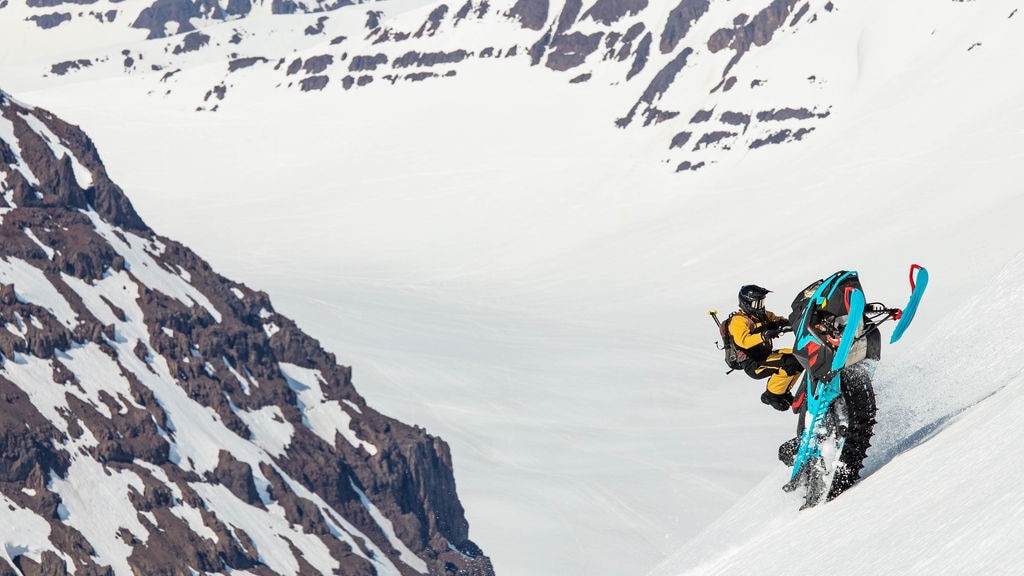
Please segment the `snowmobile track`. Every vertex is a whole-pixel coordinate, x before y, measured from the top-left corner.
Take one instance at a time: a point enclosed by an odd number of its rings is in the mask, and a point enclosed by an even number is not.
[[[860,365],[854,365],[844,369],[842,373],[842,397],[846,404],[849,417],[849,424],[846,433],[846,439],[827,499],[831,500],[853,485],[859,478],[870,442],[875,422],[876,404],[870,373],[866,368]]]

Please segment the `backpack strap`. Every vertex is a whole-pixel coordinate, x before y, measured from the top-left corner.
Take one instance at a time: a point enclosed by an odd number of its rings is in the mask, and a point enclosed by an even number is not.
[[[747,314],[740,310],[738,310],[733,312],[728,316],[727,321],[722,326],[730,326],[733,316],[741,316],[746,322],[748,330],[753,330],[755,326],[756,322]]]

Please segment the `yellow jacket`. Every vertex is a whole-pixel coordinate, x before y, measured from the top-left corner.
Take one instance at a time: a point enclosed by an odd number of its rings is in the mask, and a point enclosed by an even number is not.
[[[771,326],[789,324],[785,318],[766,310],[764,321],[751,317],[741,312],[733,313],[728,322],[728,330],[737,347],[746,351],[748,355],[756,361],[763,361],[772,351],[771,340],[764,337],[763,332]]]

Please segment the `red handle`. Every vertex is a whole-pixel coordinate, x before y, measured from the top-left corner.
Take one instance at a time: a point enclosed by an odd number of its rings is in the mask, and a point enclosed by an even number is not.
[[[915,271],[920,269],[923,267],[917,264],[912,264],[910,269],[909,278],[911,289],[914,290],[915,286]]]

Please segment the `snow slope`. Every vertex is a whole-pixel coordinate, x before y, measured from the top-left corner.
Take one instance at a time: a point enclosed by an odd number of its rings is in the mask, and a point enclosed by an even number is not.
[[[866,518],[894,517],[886,530],[915,535],[904,547],[878,539],[879,555],[909,559],[959,532],[945,524],[919,535],[925,509],[956,519],[965,503],[926,488],[933,477],[912,472],[913,459],[934,463],[927,451],[964,442],[974,414],[998,408],[989,400],[913,450],[914,433],[994,391],[997,377],[978,388],[960,386],[964,375],[987,371],[995,334],[958,331],[942,337],[939,329],[1020,250],[1018,215],[1024,207],[1021,137],[1024,130],[1024,79],[1015,72],[1024,53],[1021,16],[1013,3],[860,2],[839,4],[839,24],[815,36],[816,48],[793,41],[748,62],[767,79],[807,57],[836,66],[837,84],[829,88],[831,118],[804,141],[783,147],[722,152],[719,165],[691,174],[672,174],[658,129],[617,131],[612,125],[627,99],[609,86],[567,83],[564,77],[517,62],[474,63],[444,81],[317,94],[236,90],[215,114],[204,114],[148,94],[145,77],[103,78],[16,94],[79,124],[94,138],[111,173],[151,226],[193,247],[223,273],[270,292],[279,308],[354,367],[355,382],[371,404],[404,421],[420,424],[451,443],[459,488],[475,538],[503,576],[645,574],[682,572],[704,560],[706,569],[743,573],[775,542],[793,535],[818,538],[826,518],[862,527],[842,538],[865,537]],[[868,298],[899,306],[906,295],[906,266],[912,261],[928,266],[933,280],[918,318],[899,346],[887,347],[880,368],[879,449],[868,453],[876,468],[867,482],[823,509],[796,515],[794,502],[778,489],[786,473],[774,459],[776,444],[792,435],[793,421],[758,403],[759,385],[735,374],[726,378],[707,309],[730,310],[739,284],[756,282],[774,290],[768,306],[780,312],[806,283],[843,267],[859,270]],[[1011,478],[1019,463],[1009,457],[991,463],[1000,482]],[[943,337],[980,350],[952,362]],[[724,559],[700,551],[701,542],[741,551]],[[1006,534],[1020,533],[1021,520],[1005,505]],[[912,394],[927,383],[961,396]],[[727,510],[732,510],[689,548],[682,547]],[[781,547],[777,570],[793,560]],[[966,536],[963,552],[984,541]]]
[[[1016,330],[995,335],[993,327],[1004,324],[1005,311],[1024,304],[1024,255],[1018,255],[981,291],[934,326],[933,332],[904,357],[905,363],[878,370],[876,384],[880,407],[874,447],[866,464],[866,479],[828,505],[798,513],[799,495],[780,495],[779,488],[789,477],[781,466],[682,550],[648,575],[774,574],[814,574],[827,565],[829,574],[1018,574],[1024,565],[1024,552],[1019,543],[1024,518],[1024,495],[1018,487],[1024,466],[1018,454],[1024,427],[1019,413],[1024,409],[1024,377],[1014,361],[1024,350]]]

